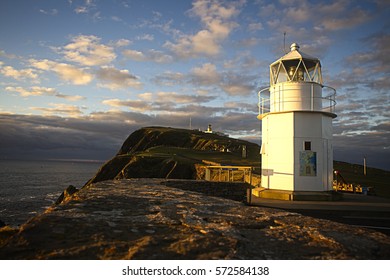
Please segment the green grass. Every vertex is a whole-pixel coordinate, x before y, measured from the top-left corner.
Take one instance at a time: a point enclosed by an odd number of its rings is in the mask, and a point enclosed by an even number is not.
[[[259,167],[260,163],[260,158],[258,154],[257,157],[251,156],[245,159],[240,155],[236,153],[223,152],[213,151],[209,151],[189,149],[176,147],[165,147],[160,146],[156,147],[150,148],[141,154],[152,156],[162,156],[173,157],[186,158],[195,162],[200,162],[203,160],[214,162],[227,165],[235,165],[248,166]]]

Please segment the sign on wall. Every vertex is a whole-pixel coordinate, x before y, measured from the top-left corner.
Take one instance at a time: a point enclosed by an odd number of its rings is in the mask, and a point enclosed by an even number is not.
[[[310,151],[300,151],[299,157],[300,167],[300,176],[316,176],[317,162],[316,156],[316,152]]]

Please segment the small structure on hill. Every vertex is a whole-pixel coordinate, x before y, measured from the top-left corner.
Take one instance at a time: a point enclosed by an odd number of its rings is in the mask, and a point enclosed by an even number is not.
[[[259,196],[269,195],[271,198],[276,192],[278,198],[293,200],[302,192],[314,192],[312,199],[317,200],[326,197],[325,192],[332,191],[333,171],[332,125],[332,119],[336,117],[334,110],[336,89],[323,85],[320,60],[300,51],[298,44],[294,43],[291,46],[291,51],[270,65],[270,87],[259,91],[259,110],[258,119],[262,121],[262,144],[261,148],[262,166],[262,189],[254,190],[253,194]],[[279,196],[281,190],[285,192],[286,196]]]
[[[212,130],[212,126],[213,125],[209,124],[207,130],[203,131],[204,133],[215,134],[220,136],[224,136],[229,137],[229,135],[218,131],[214,131]]]
[[[207,130],[203,131],[206,133],[213,133],[212,129],[212,125],[210,124],[209,123]]]

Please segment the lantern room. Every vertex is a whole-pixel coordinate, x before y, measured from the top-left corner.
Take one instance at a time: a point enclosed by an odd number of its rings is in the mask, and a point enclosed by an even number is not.
[[[270,65],[270,86],[274,85],[278,83],[287,82],[314,82],[320,84],[322,84],[321,66],[320,61],[316,58],[299,51],[299,45],[294,42],[291,46],[291,51],[281,58],[275,62]]]

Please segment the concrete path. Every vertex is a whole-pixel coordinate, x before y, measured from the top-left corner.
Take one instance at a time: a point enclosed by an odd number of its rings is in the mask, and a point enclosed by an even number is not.
[[[288,201],[269,199],[265,199],[252,196],[251,206],[252,205],[287,210],[314,217],[326,219],[343,223],[355,226],[360,226],[375,229],[387,234],[390,235],[390,199],[382,198],[374,196],[368,196],[356,194],[343,194],[343,200],[339,201]]]

